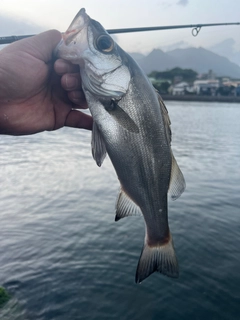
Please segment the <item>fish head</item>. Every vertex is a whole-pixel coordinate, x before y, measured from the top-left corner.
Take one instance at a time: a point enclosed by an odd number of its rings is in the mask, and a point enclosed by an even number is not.
[[[122,51],[112,38],[102,26],[100,23],[92,19],[86,14],[85,9],[81,9],[65,33],[63,34],[62,39],[55,50],[56,56],[70,61],[75,64],[79,64],[81,74],[83,89],[88,91],[98,97],[106,97],[119,99],[127,92],[131,77],[130,71],[122,57]]]

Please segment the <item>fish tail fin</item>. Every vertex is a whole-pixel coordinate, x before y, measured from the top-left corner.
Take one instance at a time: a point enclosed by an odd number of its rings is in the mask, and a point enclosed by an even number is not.
[[[151,274],[156,271],[173,278],[178,278],[179,274],[179,269],[177,259],[174,248],[172,238],[169,232],[170,237],[168,242],[166,243],[154,246],[149,246],[147,240],[146,240],[139,260],[138,265],[136,272],[135,282],[140,283]]]

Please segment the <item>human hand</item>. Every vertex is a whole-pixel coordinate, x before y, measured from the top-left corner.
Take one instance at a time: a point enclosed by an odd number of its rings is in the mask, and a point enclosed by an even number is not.
[[[49,131],[58,129],[64,126],[79,128],[92,129],[92,118],[76,109],[86,109],[87,105],[81,86],[79,67],[61,59],[56,60],[55,64],[52,56],[54,50],[61,38],[61,33],[55,30],[51,30],[33,37],[18,41],[6,47],[0,51],[0,134],[22,135],[31,134],[47,130]]]

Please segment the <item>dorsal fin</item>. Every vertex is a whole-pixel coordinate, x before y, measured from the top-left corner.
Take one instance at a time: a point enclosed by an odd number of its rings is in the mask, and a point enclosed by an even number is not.
[[[165,127],[167,138],[169,145],[171,145],[172,134],[171,129],[171,122],[169,116],[168,111],[158,91],[156,90],[157,95],[161,111],[162,111],[163,118],[165,126]]]
[[[184,191],[186,187],[186,185],[184,177],[172,153],[172,160],[171,175],[168,193],[170,194],[172,200],[175,200],[180,197],[180,196]],[[169,145],[170,147],[171,145],[172,134],[171,131],[171,126],[170,128],[171,122],[168,113],[167,109],[160,95],[156,89],[159,103],[162,113],[165,126],[166,134]]]

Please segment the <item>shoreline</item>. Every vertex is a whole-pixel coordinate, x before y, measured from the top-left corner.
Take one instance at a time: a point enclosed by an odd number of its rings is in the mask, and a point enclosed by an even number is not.
[[[189,101],[216,102],[225,102],[240,103],[240,97],[230,96],[208,96],[190,95],[169,95],[161,94],[162,99],[168,101],[166,100],[179,101]]]

